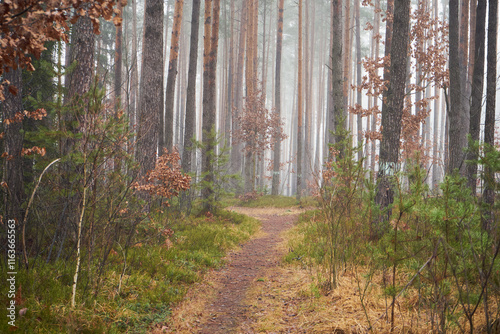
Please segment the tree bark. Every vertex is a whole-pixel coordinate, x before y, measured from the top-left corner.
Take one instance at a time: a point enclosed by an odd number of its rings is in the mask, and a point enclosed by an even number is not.
[[[4,214],[5,219],[15,219],[17,224],[22,224],[22,216],[21,205],[24,199],[23,164],[23,159],[21,155],[23,143],[23,136],[21,132],[23,128],[22,122],[11,121],[8,125],[5,120],[13,120],[15,115],[23,112],[22,97],[22,70],[18,68],[16,69],[4,69],[3,75],[4,79],[9,81],[11,85],[15,87],[17,91],[6,89],[4,90],[5,98],[1,105],[4,124],[3,129],[5,134],[4,145],[4,150],[10,157],[3,159],[4,163],[3,180],[7,186],[7,191],[4,192],[5,213]]]
[[[472,104],[470,110],[470,116],[469,131],[472,141],[478,141],[480,132],[480,124],[484,84],[484,67],[485,45],[485,40],[486,4],[486,0],[478,0],[476,11],[475,43],[474,47],[475,53],[475,59],[473,73],[471,93]],[[467,172],[468,184],[474,195],[476,194],[477,164],[473,163],[467,166]],[[478,156],[478,150],[470,146],[468,153],[467,160],[477,160]]]
[[[226,104],[226,114],[224,126],[225,130],[224,132],[225,144],[228,147],[232,147],[231,141],[232,116],[234,105],[234,91],[233,93],[234,85],[234,48],[235,50],[234,43],[235,35],[234,31],[235,11],[235,6],[234,1],[231,1],[230,8],[230,29],[229,34],[230,34],[228,62],[228,70],[226,87],[227,91]]]
[[[458,0],[450,0],[449,9],[449,59],[450,93],[450,109],[448,114],[449,120],[449,162],[447,170],[450,174],[457,168],[462,175],[465,169],[463,148],[467,146],[466,129],[469,125],[465,123],[462,91],[463,93],[462,73],[459,52],[460,41],[459,38],[459,28]]]
[[[115,75],[114,86],[115,92],[114,90],[115,98],[115,110],[121,109],[121,102],[122,80],[122,41],[123,37],[122,31],[123,31],[121,22],[120,24],[116,26],[115,47]],[[120,3],[118,3],[117,8],[119,12],[118,17],[122,18],[123,9]]]
[[[498,0],[489,0],[488,27],[487,67],[487,86],[485,126],[485,135],[484,140],[485,144],[489,145],[488,150],[494,150],[495,130],[495,116],[496,98],[497,62],[498,8]],[[496,226],[494,226],[495,221],[493,206],[495,202],[495,177],[493,168],[486,166],[485,171],[487,181],[483,195],[484,201],[487,204],[488,208],[483,218],[483,228],[487,231],[493,231]]]
[[[159,151],[162,152],[164,147],[171,151],[173,145],[174,125],[174,108],[175,92],[178,63],[179,53],[179,41],[181,29],[182,19],[184,0],[176,0],[175,4],[174,15],[169,60],[168,72],[165,97],[165,128],[160,130],[159,146]],[[162,136],[163,130],[164,130],[164,137]]]
[[[332,85],[333,99],[329,117],[329,125],[328,129],[329,133],[329,144],[336,144],[341,138],[335,135],[339,126],[345,129],[346,125],[346,121],[343,109],[343,89],[342,58],[342,23],[341,0],[332,0],[333,6],[332,27],[333,25],[332,40],[332,54],[331,58],[332,78]]]
[[[129,127],[134,134],[136,132],[137,116],[137,107],[138,87],[139,83],[138,74],[137,49],[137,0],[132,0],[132,52],[131,59],[132,63],[131,68],[130,94],[129,113]],[[135,138],[135,134],[130,143],[129,153],[134,154],[134,148],[133,143]]]
[[[360,0],[355,0],[355,13],[356,35],[356,85],[359,87],[362,81],[361,54],[361,36],[360,13]],[[363,143],[362,122],[362,118],[361,114],[357,114],[357,139],[359,148],[358,153],[358,161],[362,162],[361,161],[363,156],[363,151],[361,147]],[[361,89],[357,89],[356,103],[362,106],[362,94]]]
[[[393,203],[394,189],[391,178],[398,169],[398,165],[400,146],[402,111],[404,106],[405,90],[405,85],[407,74],[407,67],[409,36],[410,0],[394,0],[393,33],[390,52],[391,57],[390,66],[390,79],[386,96],[383,106],[382,119],[382,138],[380,148],[380,154],[378,180],[379,181],[375,200],[382,210],[388,208]],[[387,210],[385,217],[383,215],[372,227],[372,237],[380,237],[380,220],[388,220],[391,214],[391,210]]]
[[[302,133],[303,121],[303,56],[303,38],[302,34],[303,18],[303,0],[299,0],[298,5],[298,11],[299,9],[298,18],[298,81],[298,86],[297,90],[298,95],[297,102],[298,115],[297,138],[297,187],[296,198],[298,201],[301,199],[302,185],[302,145],[303,137]]]
[[[115,117],[117,120],[120,116],[122,106],[121,102],[122,82],[122,43],[123,37],[122,30],[122,24],[121,22],[116,26],[115,47],[115,62],[114,91]],[[119,172],[121,168],[121,162],[119,158],[115,158],[114,161],[114,168],[116,172]],[[119,13],[117,15],[118,17],[123,18],[123,9],[119,1],[117,5],[117,9]]]
[[[237,122],[237,118],[242,109],[243,101],[243,86],[245,51],[247,28],[247,13],[248,9],[246,0],[242,0],[241,6],[240,25],[239,43],[237,61],[236,76],[235,81],[234,102],[235,106],[234,107],[232,121],[232,128],[235,132],[239,127]],[[232,145],[231,154],[231,173],[236,174],[241,173],[242,165],[242,154],[241,150],[242,144]]]
[[[188,80],[187,88],[186,107],[184,141],[184,146],[182,160],[182,169],[186,172],[192,172],[192,140],[195,136],[196,110],[196,79],[198,54],[199,26],[201,0],[193,0],[191,24],[190,49],[189,59]]]
[[[257,47],[257,33],[256,35],[258,19],[258,0],[249,0],[247,3],[248,7],[247,28],[246,41],[247,45],[245,73],[246,87],[246,98],[255,96],[257,83],[256,69]],[[245,193],[253,191],[255,186],[254,170],[255,160],[254,154],[249,148],[253,146],[253,143],[247,143],[247,148],[245,152],[244,170],[245,186]],[[254,107],[248,104],[248,99],[246,102],[246,109]]]
[[[275,85],[275,111],[281,118],[281,60],[282,52],[283,30],[284,4],[284,0],[279,0],[278,11],[278,24],[277,33],[276,56]],[[280,161],[281,151],[281,141],[279,138],[275,138],[274,149],[273,174],[272,185],[272,195],[279,195],[280,173],[280,167],[281,159]]]
[[[139,170],[139,176],[141,177],[154,168],[157,154],[159,127],[159,117],[163,110],[163,14],[163,0],[146,0],[145,8],[144,21],[143,55],[141,77],[138,128],[136,159],[140,165]]]
[[[216,73],[219,25],[220,4],[220,0],[205,0],[205,26],[204,49],[203,97],[202,138],[203,143],[202,158],[202,171],[204,174],[203,182],[206,184],[202,190],[202,196],[205,201],[204,208],[205,211],[211,211],[214,209],[211,204],[210,199],[213,194],[214,171],[213,160],[215,148],[215,139],[214,135],[215,130],[216,106]]]
[[[84,94],[88,92],[91,86],[93,78],[94,62],[94,51],[95,37],[91,20],[87,15],[79,18],[73,28],[71,39],[71,50],[69,58],[69,64],[75,64],[75,67],[69,73],[66,78],[66,83],[67,92],[64,100],[65,104],[71,106],[71,112],[67,112],[63,118],[66,130],[76,134],[79,130],[79,115],[84,112],[85,104],[81,99]],[[61,151],[62,155],[68,154],[74,146],[75,140],[67,137],[62,140]]]

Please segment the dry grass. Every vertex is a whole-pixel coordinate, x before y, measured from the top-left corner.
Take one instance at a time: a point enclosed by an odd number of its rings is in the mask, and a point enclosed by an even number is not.
[[[423,307],[419,307],[418,291],[410,290],[402,295],[396,302],[394,327],[391,332],[390,311],[389,307],[391,298],[384,298],[381,284],[382,280],[381,275],[372,277],[363,299],[366,310],[366,315],[362,305],[360,295],[360,287],[363,289],[367,283],[363,276],[366,272],[366,268],[355,268],[347,271],[338,279],[338,288],[328,292],[317,286],[314,274],[304,266],[292,265],[286,265],[268,270],[264,276],[256,280],[247,295],[246,302],[248,306],[248,320],[238,328],[237,333],[389,333],[433,333],[429,315]],[[277,246],[282,251],[286,249],[288,239],[294,233],[284,233],[284,242]],[[485,328],[481,323],[484,317],[478,309],[476,328]],[[459,326],[448,329],[447,333],[461,333]],[[461,317],[459,321],[463,329],[467,328],[465,317]]]
[[[219,288],[217,279],[215,279],[218,271],[212,270],[206,274],[202,282],[196,283],[191,287],[183,300],[174,308],[172,313],[167,322],[152,331],[153,334],[164,333],[194,333],[198,331],[200,325],[209,319],[209,314],[204,311],[209,303],[215,299],[217,290]]]
[[[268,270],[255,280],[246,295],[245,304],[247,308],[246,321],[240,324],[234,333],[392,333],[433,333],[428,310],[418,305],[420,300],[416,291],[410,289],[397,299],[395,311],[394,327],[391,332],[390,311],[388,307],[391,301],[383,296],[381,275],[372,277],[371,281],[367,283],[364,277],[367,268],[353,268],[345,272],[338,280],[338,287],[332,291],[326,291],[317,285],[313,272],[305,266],[295,265],[282,265]],[[218,287],[217,272],[211,271],[202,282],[195,285],[189,292],[185,300],[176,307],[171,318],[161,332],[195,333],[210,316],[205,310],[215,300]],[[232,207],[231,210],[261,219],[269,215],[295,214],[304,210],[296,208],[283,209],[271,208],[246,208]],[[295,237],[293,232],[288,231],[282,234],[283,241],[276,246],[282,255],[286,253],[289,240]],[[362,305],[359,290],[364,287],[368,284],[363,302],[366,308],[366,315]],[[479,323],[483,320],[482,310],[478,310],[476,328],[485,328]],[[460,327],[449,328],[447,333],[461,333]],[[459,320],[463,329],[467,329],[465,316]]]

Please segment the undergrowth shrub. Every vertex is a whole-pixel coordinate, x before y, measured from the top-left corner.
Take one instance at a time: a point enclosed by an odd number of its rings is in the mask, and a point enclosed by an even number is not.
[[[116,113],[113,106],[105,104],[105,91],[96,85],[70,108],[59,104],[49,111],[50,118],[57,116],[71,120],[71,128],[42,129],[47,147],[45,156],[30,156],[33,175],[38,176],[55,159],[60,158],[41,178],[25,224],[17,228],[16,299],[17,312],[22,309],[25,314],[16,318],[17,331],[24,333],[42,333],[85,332],[89,333],[146,332],[169,314],[172,304],[181,300],[189,284],[200,280],[201,274],[209,268],[219,266],[226,251],[247,240],[258,228],[257,221],[218,209],[209,216],[187,217],[162,204],[171,204],[179,193],[189,187],[189,177],[181,174],[176,153],[168,153],[159,158],[155,169],[149,173],[145,180],[137,180],[135,164],[130,144],[134,135],[128,128],[129,123],[122,112]],[[5,282],[8,273],[6,257],[0,257],[0,279]],[[34,193],[36,177],[26,184],[26,193]],[[1,321],[0,333],[9,332],[7,321]],[[0,294],[0,304],[9,305],[7,294]],[[151,197],[139,195],[137,190],[146,191]],[[62,146],[70,148],[66,153],[61,150]],[[74,295],[75,306],[71,306]]]
[[[365,173],[363,169],[363,160],[358,161],[353,158],[358,150],[351,147],[351,137],[346,137],[341,155],[335,147],[330,147],[330,157],[326,164],[318,194],[318,198],[321,208],[322,219],[315,222],[314,226],[318,239],[315,247],[323,248],[323,252],[315,253],[321,255],[320,259],[326,271],[326,279],[325,284],[328,289],[336,288],[339,272],[345,269],[354,256],[357,248],[356,241],[364,237],[364,231],[361,218],[364,211],[358,209],[362,208],[363,194],[362,188]]]
[[[391,329],[405,327],[412,331],[429,331],[435,333],[489,331],[500,320],[500,272],[498,227],[498,208],[481,204],[481,198],[472,195],[465,179],[456,174],[446,176],[440,187],[440,196],[430,197],[426,179],[426,171],[418,161],[405,163],[405,170],[394,175],[395,199],[391,207],[392,213],[382,230],[386,232],[377,240],[372,239],[370,228],[372,217],[380,215],[374,201],[376,185],[368,180],[363,180],[365,175],[360,162],[355,161],[352,146],[347,144],[342,156],[335,155],[326,163],[318,194],[321,209],[302,215],[289,241],[290,252],[284,257],[287,262],[296,263],[310,270],[317,283],[325,292],[340,285],[339,277],[348,272],[357,282],[359,303],[365,314],[368,330],[375,328],[376,322],[387,321]],[[489,217],[495,218],[491,229],[486,229],[482,221],[486,210],[490,210]],[[368,312],[378,298],[384,300],[384,308],[375,312]],[[493,159],[481,159],[488,167],[498,172]],[[372,296],[372,291],[380,291],[378,297]],[[492,188],[498,189],[498,179]],[[373,318],[373,313],[380,315]]]
[[[159,211],[155,211],[138,226],[126,252],[118,243],[114,243],[108,257],[106,269],[101,273],[100,288],[78,296],[79,302],[74,309],[69,306],[74,271],[74,267],[61,259],[31,268],[30,275],[18,275],[20,290],[20,305],[28,309],[26,315],[17,319],[16,324],[21,333],[59,333],[63,332],[114,333],[126,332],[141,333],[149,332],[155,325],[166,321],[171,311],[172,306],[183,298],[189,285],[199,281],[208,269],[223,265],[223,258],[228,250],[237,247],[257,231],[259,224],[257,220],[232,212],[221,210],[210,218],[191,216],[184,219],[173,220]],[[90,284],[88,274],[82,269],[81,276],[82,287]],[[0,322],[0,332],[8,332],[7,322]],[[172,232],[164,233],[165,229]]]

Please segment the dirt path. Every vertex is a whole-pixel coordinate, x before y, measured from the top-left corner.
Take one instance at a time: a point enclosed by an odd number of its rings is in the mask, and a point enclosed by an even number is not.
[[[266,273],[278,266],[284,251],[278,247],[282,240],[280,233],[292,227],[300,211],[296,209],[276,209],[230,208],[233,210],[259,219],[262,223],[262,229],[254,238],[242,246],[241,250],[228,255],[226,266],[209,274],[205,281],[199,284],[189,291],[186,300],[175,309],[172,315],[172,323],[166,331],[181,333],[201,333],[205,334],[218,333],[253,333],[251,322],[255,322],[252,305],[244,301],[252,287],[267,280]]]

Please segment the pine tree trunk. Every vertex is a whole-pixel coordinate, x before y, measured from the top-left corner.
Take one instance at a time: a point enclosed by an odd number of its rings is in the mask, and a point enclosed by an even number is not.
[[[138,64],[137,59],[138,55],[137,50],[137,10],[136,6],[137,0],[132,0],[132,52],[131,59],[132,63],[131,68],[130,96],[129,111],[129,127],[134,134],[137,130],[135,129],[137,122],[137,107],[138,87],[139,83],[138,76]],[[134,150],[133,143],[135,139],[135,134],[134,137],[129,144],[129,153],[133,154]]]
[[[375,202],[379,205],[382,210],[388,208],[393,201],[394,195],[394,184],[392,184],[392,175],[397,172],[399,157],[402,113],[405,95],[405,82],[407,77],[408,41],[408,36],[411,0],[395,0],[394,9],[393,33],[391,44],[390,80],[386,96],[388,97],[384,102],[382,116],[382,138],[380,148],[380,156],[378,178],[379,182]],[[387,210],[386,214],[375,221],[372,227],[372,237],[376,238],[380,236],[380,223],[389,219],[391,215],[391,210]]]
[[[298,202],[301,198],[302,186],[302,145],[303,137],[302,133],[303,121],[303,39],[302,35],[303,19],[303,0],[299,0],[298,5],[299,14],[298,15],[299,19],[298,20],[298,80],[297,78],[298,84],[297,89],[298,93],[297,104],[298,115],[297,138],[297,187],[296,198]]]
[[[182,169],[186,172],[192,172],[192,140],[195,136],[196,114],[196,76],[197,70],[198,48],[199,33],[200,7],[201,0],[193,0],[192,10],[191,25],[190,48],[189,60],[188,79],[186,99],[186,107],[184,140],[184,144],[182,160]]]
[[[8,119],[13,119],[16,114],[24,112],[22,101],[22,70],[19,68],[15,70],[11,69],[3,73],[3,79],[7,80],[17,89],[17,93],[8,89],[5,90],[5,99],[0,105],[2,112],[2,119],[4,122],[3,130],[5,135],[4,140],[4,150],[10,157],[3,160],[3,177],[2,181],[6,183],[9,191],[5,191],[3,196],[5,205],[5,209],[4,216],[6,220],[15,219],[17,224],[20,224],[23,220],[21,205],[24,199],[23,164],[23,159],[21,155],[23,144],[23,135],[21,132],[23,126],[22,122],[13,121],[8,124],[4,121]]]
[[[205,185],[202,191],[202,196],[205,201],[204,208],[205,211],[213,211],[212,203],[214,175],[213,157],[215,152],[215,138],[214,133],[216,129],[216,76],[219,26],[220,0],[205,0],[205,22],[204,57],[203,90],[203,106],[202,129],[202,139],[204,147],[202,151],[202,172],[204,176],[203,180]]]
[[[460,173],[464,173],[465,169],[464,156],[462,149],[467,146],[467,140],[466,135],[469,130],[465,131],[469,123],[465,124],[463,100],[462,93],[463,93],[462,70],[460,59],[459,21],[458,10],[458,0],[450,0],[449,11],[449,58],[450,94],[449,127],[449,162],[447,170],[450,174],[457,168]]]
[[[204,31],[203,54],[203,82],[202,105],[202,133],[201,138],[204,145],[202,149],[201,156],[202,169],[201,169],[203,181],[206,183],[202,190],[202,198],[207,202],[213,192],[211,185],[213,175],[209,172],[211,171],[210,154],[214,147],[211,141],[210,134],[215,123],[215,115],[212,115],[209,87],[210,73],[210,59],[212,12],[212,0],[205,0],[204,19]],[[210,205],[205,205],[205,211],[211,211]]]
[[[498,0],[488,0],[489,7],[488,20],[487,75],[487,82],[486,109],[484,139],[485,144],[489,145],[489,149],[494,150],[495,138],[495,112],[497,87],[496,83],[497,77],[497,58],[498,4]],[[495,176],[492,168],[486,165],[485,172],[487,180],[483,196],[484,201],[487,205],[488,209],[483,218],[483,228],[487,231],[493,231],[498,227],[494,225],[496,221],[493,206],[495,202]]]
[[[277,33],[276,56],[275,85],[275,111],[281,118],[281,61],[282,51],[283,29],[284,4],[284,0],[279,0],[278,11],[278,24]],[[280,161],[281,151],[281,142],[279,138],[275,138],[273,169],[272,190],[272,195],[279,195],[280,173],[280,167],[281,159]]]
[[[361,84],[362,79],[361,66],[361,36],[360,13],[360,0],[355,0],[355,13],[356,35],[356,85],[359,87]],[[357,139],[359,148],[358,155],[358,161],[361,161],[363,156],[363,151],[361,148],[362,143],[363,145],[362,121],[362,117],[359,113],[357,116]],[[362,93],[360,89],[357,89],[357,94],[356,98],[357,104],[362,105]]]
[[[240,23],[239,45],[238,49],[237,66],[236,70],[234,99],[235,103],[234,110],[234,114],[232,120],[232,127],[233,131],[239,130],[239,126],[236,120],[242,109],[243,101],[243,75],[245,55],[245,49],[246,43],[248,7],[246,1],[247,0],[242,0],[241,8]],[[231,173],[236,174],[241,173],[242,165],[242,151],[241,153],[242,144],[232,145],[231,154]]]
[[[81,99],[82,95],[88,92],[92,84],[94,67],[94,51],[95,37],[91,20],[87,16],[80,17],[74,26],[71,38],[71,53],[69,57],[69,64],[75,64],[75,66],[66,77],[66,86],[67,92],[64,100],[65,104],[71,106],[72,112],[66,113],[63,119],[67,130],[73,133],[79,132],[79,126],[77,120],[77,113],[84,113],[82,109],[86,105]],[[65,138],[62,142],[61,150],[63,155],[69,154],[74,145],[75,139]]]
[[[245,73],[246,87],[246,97],[253,97],[256,92],[257,77],[256,75],[257,41],[257,33],[258,1],[256,0],[248,0],[247,41],[247,49]],[[247,148],[245,152],[244,170],[245,184],[245,193],[253,191],[255,186],[254,171],[255,158],[251,149],[255,144],[252,142],[246,142]],[[246,108],[253,108],[247,104]]]
[[[344,81],[342,66],[342,23],[341,0],[332,0],[333,4],[333,15],[332,20],[333,30],[331,66],[332,70],[333,107],[330,111],[329,120],[329,143],[333,144],[337,143],[343,139],[339,136],[335,136],[333,132],[338,134],[337,130],[340,128],[346,129],[346,122],[344,110],[343,87],[343,79]]]
[[[235,35],[234,30],[235,12],[235,8],[234,1],[231,1],[230,8],[230,30],[229,32],[230,36],[228,62],[227,86],[226,111],[226,115],[224,127],[225,129],[225,142],[228,147],[232,147],[231,142],[232,116],[234,105],[234,60],[235,49],[234,44]]]
[[[174,110],[175,92],[179,53],[179,42],[182,20],[184,0],[176,0],[175,4],[174,15],[169,60],[168,72],[165,97],[165,124],[164,131],[165,139],[160,134],[159,143],[159,151],[162,152],[164,147],[171,151],[173,145],[174,127]]]
[[[351,33],[350,25],[350,0],[345,0],[345,10],[343,14],[344,24],[344,29],[343,33],[344,37],[344,48],[343,67],[344,65],[343,74],[343,111],[346,117],[346,122],[348,121],[347,118],[348,114],[347,112],[348,100],[350,84],[350,78],[349,74],[350,70],[351,55],[350,42],[350,31]]]
[[[377,11],[375,14],[375,26],[374,31],[376,36],[380,35],[380,12],[377,10],[380,9],[380,0],[376,0],[375,5],[375,10]],[[370,168],[373,174],[375,173],[376,157],[376,141],[372,139],[371,145],[371,149]],[[379,60],[380,50],[380,41],[378,37],[374,41],[374,55],[375,59]],[[376,113],[372,113],[371,118],[371,131],[376,131],[376,125],[378,116]],[[374,108],[378,108],[378,97],[373,97]],[[390,39],[388,40],[386,38],[386,48],[388,47],[387,44],[389,42],[390,45]],[[388,22],[387,22],[388,25],[393,24]],[[384,71],[384,80],[386,75]],[[388,6],[390,3],[388,1]]]
[[[116,26],[115,47],[115,63],[114,92],[115,118],[118,119],[122,109],[121,99],[122,85],[122,41],[123,37],[122,30],[122,22]],[[121,162],[119,158],[114,159],[114,168],[116,172],[120,171],[121,167]],[[118,3],[117,8],[118,12],[117,16],[121,18],[123,17],[123,9],[120,3]]]
[[[459,54],[460,58],[461,72],[460,72],[463,85],[461,86],[462,90],[463,104],[464,112],[469,112],[469,96],[468,92],[470,92],[470,78],[468,77],[469,69],[468,70],[469,64],[468,65],[469,55],[468,56],[469,49],[469,0],[461,0],[460,11],[460,41]]]
[[[140,177],[144,176],[148,171],[153,169],[155,164],[157,152],[159,132],[159,118],[164,106],[163,101],[163,0],[146,0],[144,20],[144,27],[143,54],[141,77],[137,142],[136,159],[140,165],[139,172]]]
[[[486,0],[479,0],[477,3],[476,14],[475,43],[474,47],[475,53],[475,60],[472,81],[471,94],[472,104],[470,110],[470,116],[469,131],[472,141],[478,141],[480,132],[480,124],[484,84],[484,63],[486,34],[485,33],[486,11]],[[473,194],[476,195],[477,164],[472,163],[467,165],[467,171],[468,185],[471,189]],[[477,160],[478,154],[478,150],[474,148],[469,148],[467,160]]]

